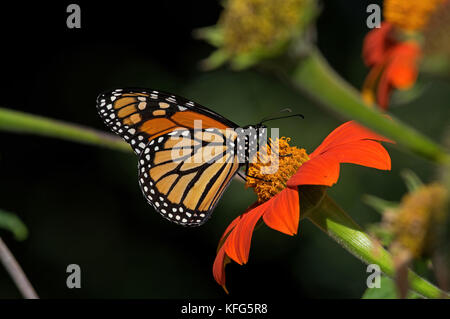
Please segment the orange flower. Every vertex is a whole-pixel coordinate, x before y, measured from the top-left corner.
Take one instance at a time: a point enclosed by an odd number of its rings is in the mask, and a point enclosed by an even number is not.
[[[413,86],[418,76],[418,63],[421,57],[421,33],[429,22],[433,14],[439,11],[449,0],[411,0],[407,1],[401,0],[384,0],[383,12],[385,19],[380,28],[372,30],[366,35],[363,46],[363,55],[364,61],[371,69],[365,81],[362,92],[362,97],[366,102],[371,104],[375,102],[384,110],[388,109],[389,98],[393,89],[405,90]]]
[[[289,139],[283,138],[279,140],[279,147],[273,152],[274,146],[267,146],[266,155],[272,153],[279,154],[277,158],[278,170],[272,174],[263,174],[262,171],[266,164],[261,164],[262,160],[250,165],[249,174],[247,185],[253,187],[258,196],[258,201],[250,207],[243,214],[232,221],[225,231],[220,241],[216,258],[213,267],[213,274],[215,279],[225,290],[225,266],[232,260],[242,265],[248,261],[252,235],[256,225],[261,218],[267,226],[289,235],[296,235],[300,216],[299,194],[297,186],[304,185],[318,185],[331,186],[337,182],[339,175],[339,168],[341,163],[351,163],[384,170],[390,170],[391,166],[390,155],[378,141],[391,142],[391,141],[360,126],[351,120],[340,126],[331,133],[313,153],[307,155],[304,149],[288,146]],[[265,157],[260,150],[258,156]]]
[[[393,89],[408,89],[415,83],[418,73],[418,64],[421,54],[420,45],[413,41],[401,42],[396,41],[393,35],[395,30],[392,24],[388,22],[383,22],[381,28],[370,31],[365,38],[363,46],[363,57],[364,61],[371,69],[365,81],[362,93],[364,100],[369,103],[377,102],[380,107],[385,110],[387,109],[390,95]]]

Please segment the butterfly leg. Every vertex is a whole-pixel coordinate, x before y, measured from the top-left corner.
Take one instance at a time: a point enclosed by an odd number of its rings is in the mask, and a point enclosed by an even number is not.
[[[248,177],[258,180],[265,182],[269,182],[269,181],[258,177],[249,175],[248,173],[249,167],[249,163],[247,162],[245,172],[245,176],[246,176],[245,180],[247,180]]]
[[[282,155],[276,152],[271,145],[271,143],[269,146],[271,150],[271,152],[272,152],[278,156],[279,157],[288,157],[292,156],[292,154],[288,154]]]
[[[239,170],[237,174],[240,178],[241,177],[245,182],[247,178],[247,176],[245,175],[243,175],[243,172],[242,174]]]

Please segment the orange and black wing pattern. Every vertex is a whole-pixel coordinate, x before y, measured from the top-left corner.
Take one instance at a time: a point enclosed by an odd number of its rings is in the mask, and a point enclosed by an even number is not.
[[[218,201],[240,167],[236,153],[236,143],[237,135],[233,130],[237,125],[211,110],[193,102],[177,96],[152,90],[140,89],[117,89],[100,95],[97,100],[97,107],[101,117],[109,128],[128,142],[139,157],[139,184],[146,199],[163,217],[175,223],[187,226],[197,226],[203,224],[210,216]]]
[[[218,201],[240,167],[237,157],[234,150],[234,146],[237,136],[234,130],[210,129],[193,131],[186,129],[177,130],[171,133],[162,135],[148,143],[139,159],[139,182],[144,195],[149,203],[165,218],[178,224],[189,226],[195,226],[203,224],[210,216]]]
[[[139,155],[145,147],[148,142],[160,136],[171,132],[175,129],[181,127],[193,129],[196,121],[201,121],[202,128],[217,128],[222,129],[238,127],[237,125],[213,111],[194,102],[188,100],[181,97],[153,90],[141,89],[117,89],[100,94],[97,99],[97,109],[101,117],[105,123],[111,130],[126,140],[132,147],[135,152]]]

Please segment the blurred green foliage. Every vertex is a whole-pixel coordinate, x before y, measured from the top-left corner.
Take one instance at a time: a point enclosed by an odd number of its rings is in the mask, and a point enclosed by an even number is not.
[[[26,226],[15,214],[7,212],[0,210],[0,229],[4,229],[10,231],[14,236],[16,240],[21,241],[25,240],[28,236],[28,230]]]

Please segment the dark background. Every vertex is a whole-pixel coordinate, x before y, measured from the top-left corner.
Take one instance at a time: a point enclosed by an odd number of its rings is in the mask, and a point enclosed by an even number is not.
[[[18,242],[7,232],[0,230],[0,234],[16,256],[41,297],[48,298],[221,298],[227,296],[212,278],[212,266],[218,241],[229,222],[255,200],[255,196],[239,182],[233,182],[221,200],[210,221],[200,228],[188,229],[164,221],[144,200],[137,182],[137,160],[134,155],[55,139],[0,132],[0,209],[16,213],[30,229],[28,240]],[[310,152],[343,120],[316,105],[272,76],[255,70],[234,72],[225,67],[211,72],[201,72],[198,62],[214,50],[204,42],[193,39],[191,30],[215,24],[222,9],[216,1],[155,1],[137,2],[129,0],[121,3],[77,1],[81,8],[81,29],[67,29],[66,24],[68,2],[2,5],[0,22],[1,48],[0,106],[106,130],[96,111],[95,99],[100,92],[110,88],[133,86],[153,88],[184,96],[211,108],[239,124],[250,124],[279,109],[289,107],[305,115],[305,121],[293,119],[270,123],[275,127],[281,127],[281,135],[293,137],[292,142]],[[264,227],[254,234],[249,263],[242,267],[232,263],[227,268],[227,285],[232,296],[268,298],[359,298],[365,290],[366,266],[339,246],[307,221],[302,221],[297,237],[290,237]],[[366,193],[397,201],[406,191],[399,174],[402,168],[411,168],[426,182],[434,177],[435,167],[392,146],[388,146],[393,162],[393,170],[389,172],[343,164],[340,182],[330,190],[331,196],[363,226],[378,220],[380,216],[361,201],[361,196]],[[367,31],[365,7],[372,1],[323,0],[323,11],[317,23],[318,45],[333,67],[355,87],[360,88],[367,71],[360,58],[362,39]],[[448,83],[432,80],[424,94],[410,104],[393,108],[392,113],[436,140],[441,139],[450,109],[441,102],[450,98]],[[80,264],[82,271],[82,289],[66,288],[66,266],[71,263]],[[0,299],[21,297],[6,272],[0,267]]]

